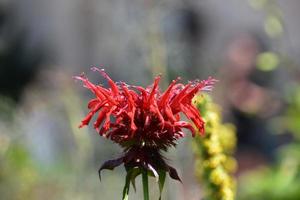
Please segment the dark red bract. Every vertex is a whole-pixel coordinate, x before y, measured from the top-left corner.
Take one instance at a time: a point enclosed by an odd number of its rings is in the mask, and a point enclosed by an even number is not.
[[[119,158],[117,164],[125,163],[124,159],[131,163],[139,161],[146,156],[145,151],[139,151],[142,149],[147,149],[147,151],[155,151],[158,155],[160,150],[166,150],[170,146],[175,146],[177,139],[184,137],[183,128],[191,130],[193,137],[197,131],[194,127],[198,129],[200,134],[204,134],[204,123],[198,111],[192,104],[192,98],[200,91],[211,89],[216,80],[211,78],[207,80],[201,81],[196,80],[187,84],[178,83],[179,79],[173,80],[164,93],[160,91],[159,86],[160,76],[156,77],[153,84],[145,88],[138,86],[131,86],[122,82],[116,83],[103,71],[95,67],[91,69],[100,73],[108,82],[110,88],[106,88],[100,85],[96,85],[92,83],[84,76],[76,76],[75,78],[82,81],[85,87],[94,93],[95,97],[87,104],[90,111],[82,121],[80,127],[88,125],[95,114],[97,116],[93,125],[99,134],[119,144],[125,148],[125,157]],[[183,113],[192,123],[181,120],[180,113]],[[152,164],[156,162],[146,159],[144,165]],[[141,155],[135,157],[131,159],[132,155]]]

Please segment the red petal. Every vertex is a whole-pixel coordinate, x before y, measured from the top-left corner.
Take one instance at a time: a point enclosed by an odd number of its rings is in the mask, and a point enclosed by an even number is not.
[[[93,110],[91,110],[88,114],[82,121],[81,125],[78,127],[80,128],[86,125],[88,125],[91,119],[96,112],[100,109],[101,109],[101,107],[105,104],[101,103],[103,104],[99,104],[94,107]]]
[[[172,123],[176,121],[177,121],[174,115],[173,115],[171,107],[167,104],[166,106],[165,104],[165,112],[169,120],[171,120]]]
[[[101,86],[97,86],[97,91],[102,94],[103,94],[104,97],[105,95],[105,99],[106,99],[113,104],[116,105],[117,103],[112,97],[112,96],[109,91],[102,87]]]
[[[153,87],[151,91],[148,99],[147,106],[148,107],[152,104],[154,103],[154,99],[157,89],[159,82],[161,78],[161,76],[157,76],[154,81]]]
[[[156,103],[155,101],[151,106],[150,104],[150,111],[158,115],[158,117],[161,122],[163,126],[161,127],[163,128],[165,121],[159,109],[158,108],[157,104]]]
[[[91,110],[86,117],[82,120],[80,125],[79,128],[81,128],[86,125],[88,125],[90,121],[94,114]]]
[[[98,71],[103,77],[107,79],[110,86],[112,90],[114,96],[117,96],[119,94],[119,90],[117,85],[116,84],[107,74],[103,69],[101,70],[96,67],[93,67],[92,70],[94,71]]]
[[[192,132],[192,136],[194,137],[196,132],[195,131],[195,130],[191,124],[187,122],[183,121],[178,121],[180,122],[175,122],[175,126],[178,126],[182,128],[186,128],[190,130]]]
[[[82,75],[83,76],[75,76],[74,78],[82,81],[83,82],[85,87],[89,89],[101,100],[102,100],[106,97],[97,89],[97,86],[96,86],[87,79],[87,78]]]
[[[136,109],[134,101],[131,94],[125,84],[122,84],[121,86],[123,90],[126,97],[127,97],[129,108],[129,110],[127,114],[128,114],[131,120],[131,128],[134,132],[137,128],[134,122],[135,112]]]
[[[94,99],[90,100],[88,104],[88,108],[91,109],[95,107],[99,102],[99,99],[95,98],[97,99]]]
[[[176,95],[174,99],[172,99],[170,106],[172,109],[174,114],[175,114],[180,111],[179,106],[182,99],[185,95],[187,90],[191,87],[192,83],[190,83],[186,85],[179,93],[179,94]]]
[[[183,112],[187,117],[187,118],[191,120],[199,130],[202,133],[204,133],[204,123],[198,111],[193,107],[192,106],[188,107],[187,107],[183,105],[180,106]]]
[[[167,89],[163,94],[161,97],[161,99],[159,103],[160,108],[161,107],[164,107],[166,105],[172,91],[172,90],[176,83],[179,78],[177,80],[173,80],[172,82]]]
[[[200,84],[197,85],[187,93],[186,93],[182,99],[182,103],[190,103],[190,102],[192,99],[196,94],[196,92],[197,94],[200,89],[204,87],[204,85],[200,83]]]
[[[99,127],[103,121],[105,117],[107,112],[108,112],[109,109],[106,107],[105,107],[98,113],[98,117],[95,123],[94,122],[94,127],[98,132],[99,128]]]
[[[111,114],[116,108],[116,106],[113,106],[108,112],[107,111],[105,115],[106,117],[105,122],[102,127],[99,133],[101,134],[99,135],[102,135],[110,129],[110,118]]]

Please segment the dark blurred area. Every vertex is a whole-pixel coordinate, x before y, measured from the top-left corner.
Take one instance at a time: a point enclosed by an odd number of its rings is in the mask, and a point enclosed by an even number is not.
[[[185,81],[195,79],[202,79],[212,76],[220,80],[211,94],[216,102],[221,106],[224,120],[231,123],[236,127],[238,143],[236,154],[239,166],[238,174],[239,199],[299,199],[300,172],[300,136],[300,73],[299,62],[300,42],[298,21],[300,2],[296,0],[285,2],[271,0],[225,1],[184,1],[178,0],[148,1],[128,0],[124,1],[64,0],[43,1],[38,0],[6,1],[1,0],[0,6],[0,199],[48,199],[100,199],[118,199],[122,191],[124,170],[119,169],[114,173],[105,173],[103,180],[100,184],[96,172],[103,160],[113,157],[119,153],[119,149],[87,128],[79,130],[77,127],[87,110],[84,106],[89,93],[82,89],[81,85],[72,80],[72,76],[86,72],[93,81],[100,83],[104,80],[89,71],[92,66],[101,66],[117,81],[125,81],[135,85],[148,85],[156,74],[163,73],[163,88],[172,80],[179,76]],[[202,195],[201,187],[197,185],[193,173],[193,156],[190,149],[186,147],[189,141],[184,141],[170,152],[172,160],[182,174],[184,186],[169,182],[163,199],[200,199]],[[131,199],[141,199],[140,189]],[[258,181],[257,186],[253,176]]]
[[[0,38],[1,42],[0,57],[0,66],[1,64],[0,73],[0,94],[11,97],[13,100],[18,101],[23,91],[30,81],[32,81],[37,73],[37,72],[45,59],[44,59],[42,43],[37,46],[31,45],[29,39],[28,35],[30,34],[29,31],[24,28],[17,27],[15,21],[12,8],[2,3],[0,10]]]

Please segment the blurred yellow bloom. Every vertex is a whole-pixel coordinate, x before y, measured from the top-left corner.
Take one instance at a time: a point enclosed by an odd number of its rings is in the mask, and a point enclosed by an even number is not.
[[[205,130],[205,136],[201,138],[197,137],[193,145],[196,157],[195,168],[196,174],[201,182],[203,182],[206,186],[206,199],[211,200],[235,200],[235,181],[232,174],[237,170],[237,162],[232,156],[235,149],[236,143],[235,127],[231,124],[222,124],[222,120],[220,108],[212,102],[209,96],[203,95],[194,97],[193,101],[203,117],[206,124]]]

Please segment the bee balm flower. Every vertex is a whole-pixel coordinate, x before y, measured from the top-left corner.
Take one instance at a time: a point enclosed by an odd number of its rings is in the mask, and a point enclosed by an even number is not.
[[[102,165],[99,171],[99,176],[102,169],[113,169],[117,166],[123,164],[127,170],[137,168],[146,170],[156,177],[158,177],[158,171],[168,172],[171,177],[175,179],[180,180],[175,169],[170,166],[166,163],[161,155],[161,151],[167,151],[168,147],[175,146],[178,139],[184,137],[183,129],[188,129],[194,137],[198,129],[200,134],[204,134],[204,122],[199,113],[192,103],[192,99],[199,91],[210,90],[217,80],[210,78],[203,81],[196,80],[185,85],[179,82],[179,79],[172,81],[168,88],[164,92],[160,91],[159,86],[160,76],[156,77],[153,84],[145,88],[140,86],[132,86],[122,82],[115,83],[104,71],[97,68],[92,68],[92,70],[100,73],[108,82],[109,88],[93,84],[84,76],[76,76],[75,78],[82,81],[85,87],[91,91],[96,97],[88,102],[89,113],[81,122],[80,127],[88,125],[91,121],[93,116],[97,115],[93,125],[94,129],[102,136],[113,141],[124,148],[123,155],[119,158],[107,161]],[[183,113],[191,122],[183,121],[180,113]]]

